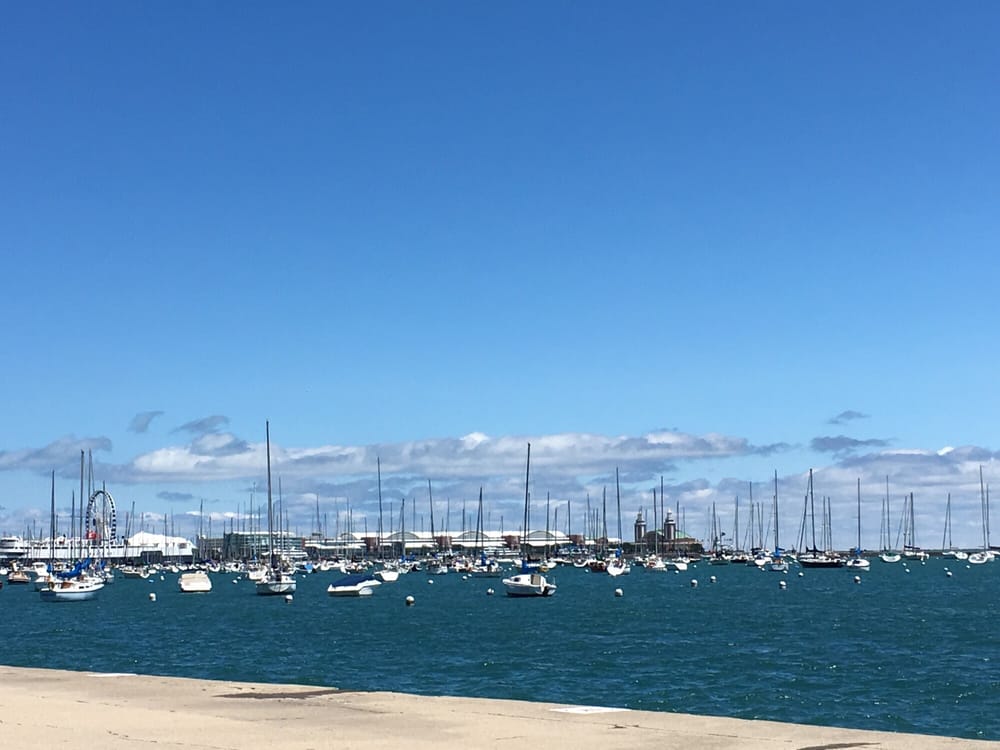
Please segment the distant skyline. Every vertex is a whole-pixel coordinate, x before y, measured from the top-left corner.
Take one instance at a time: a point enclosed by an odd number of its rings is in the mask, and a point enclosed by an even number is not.
[[[239,511],[264,478],[264,421],[272,420],[272,456],[294,527],[309,532],[317,508],[377,523],[375,460],[382,459],[384,496],[411,499],[427,518],[426,480],[433,481],[436,516],[483,491],[494,526],[520,524],[526,443],[532,442],[532,519],[542,526],[546,492],[581,528],[584,506],[622,471],[625,536],[663,475],[668,507],[683,506],[688,534],[707,536],[712,503],[729,530],[736,496],[770,503],[773,472],[778,471],[782,541],[796,542],[808,469],[815,469],[816,495],[832,498],[835,546],[854,545],[857,478],[862,480],[863,544],[875,549],[887,476],[896,529],[904,493],[914,492],[919,544],[940,547],[948,492],[956,545],[982,544],[979,468],[994,487],[999,482],[995,326],[1000,158],[995,143],[1000,117],[1000,10],[992,2],[847,4],[832,6],[634,3],[624,8],[591,2],[346,6],[307,2],[283,9],[256,2],[163,7],[114,2],[98,6],[6,7],[0,27],[3,169],[0,193],[5,361],[0,447],[0,533],[48,526],[49,472],[57,471],[58,506],[67,513],[84,449],[120,506],[196,528],[199,505],[219,525]]]

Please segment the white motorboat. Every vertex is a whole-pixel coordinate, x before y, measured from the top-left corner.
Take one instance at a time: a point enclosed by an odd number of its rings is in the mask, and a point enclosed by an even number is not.
[[[381,585],[381,581],[366,574],[356,574],[347,576],[336,581],[329,586],[327,590],[328,595],[342,597],[355,597],[368,596],[372,595],[374,587]]]
[[[197,570],[183,573],[178,577],[178,585],[181,592],[186,593],[206,593],[211,591],[212,587],[212,582],[206,571]]]
[[[555,593],[557,586],[547,581],[544,575],[537,573],[522,573],[502,580],[507,596],[514,597],[539,597],[550,596]]]
[[[397,568],[386,567],[374,572],[375,577],[381,582],[385,583],[394,582],[398,580],[400,572]]]

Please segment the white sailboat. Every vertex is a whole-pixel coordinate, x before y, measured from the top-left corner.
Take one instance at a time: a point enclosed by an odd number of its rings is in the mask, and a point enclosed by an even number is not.
[[[952,542],[951,507],[951,496],[948,492],[946,507],[945,520],[942,543],[942,548],[941,557],[949,559],[953,559],[961,561],[967,560],[969,556],[967,552],[955,548]]]
[[[183,593],[207,593],[211,591],[212,587],[212,583],[211,579],[206,571],[202,569],[197,569],[181,573],[178,579],[178,584],[179,590]],[[199,547],[199,552],[201,552],[201,547],[204,542],[203,527],[203,501],[200,506],[199,515],[199,527],[198,531]]]
[[[985,492],[983,478],[982,466],[980,466],[981,502],[982,523],[983,535],[983,546],[982,550],[969,555],[967,562],[976,565],[985,564],[994,560],[994,554],[990,547],[989,538],[989,512],[988,497]]]
[[[622,534],[621,511],[619,470],[616,466],[616,497],[619,545],[615,553],[615,557],[607,562],[606,567],[606,573],[613,577],[630,574],[631,567],[625,558],[621,547],[622,541]]]
[[[773,504],[774,526],[774,551],[770,561],[766,563],[766,567],[769,572],[774,572],[787,573],[789,568],[789,564],[780,545],[779,540],[778,501],[778,483],[777,472],[775,469],[774,476],[774,489]]]
[[[292,573],[284,570],[279,557],[274,551],[273,524],[273,508],[269,440],[269,422],[266,422],[266,445],[267,467],[269,564],[262,579],[255,583],[255,590],[258,595],[272,595],[293,594],[296,589],[296,582]]]
[[[860,478],[858,478],[857,483],[857,544],[855,548],[853,556],[846,561],[846,566],[858,570],[868,570],[870,567],[870,561],[862,556],[861,537],[861,501]]]
[[[888,476],[886,476],[886,493],[883,503],[883,508],[880,532],[881,542],[881,551],[878,558],[885,563],[898,563],[901,559],[901,555],[897,552],[893,550],[891,542],[891,526],[889,500],[889,483]]]
[[[103,579],[89,574],[87,570],[90,560],[79,562],[69,572],[52,573],[48,583],[39,593],[42,601],[51,602],[61,602],[82,601],[95,598],[99,591],[105,586]],[[54,554],[55,526],[55,499],[54,470],[52,476],[52,483],[50,537],[50,554]]]
[[[529,514],[529,484],[530,462],[530,442],[527,451],[524,520],[521,555],[522,565],[522,572],[502,580],[508,597],[541,597],[550,596],[556,592],[556,585],[547,581],[546,577],[540,573],[530,571],[528,564],[528,547],[527,543]]]
[[[929,557],[928,553],[922,549],[916,544],[915,535],[915,525],[914,496],[912,492],[909,494],[908,501],[904,499],[903,555],[903,557],[909,560],[924,561]]]

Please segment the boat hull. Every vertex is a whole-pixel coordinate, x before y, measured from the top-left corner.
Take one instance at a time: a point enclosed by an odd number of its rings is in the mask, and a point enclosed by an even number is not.
[[[96,582],[92,581],[80,582],[69,581],[55,584],[39,592],[42,601],[51,602],[62,602],[85,601],[95,598],[104,585],[102,581]]]
[[[296,591],[296,582],[292,579],[283,579],[277,580],[266,579],[255,584],[257,595],[265,596],[276,595],[291,594]]]

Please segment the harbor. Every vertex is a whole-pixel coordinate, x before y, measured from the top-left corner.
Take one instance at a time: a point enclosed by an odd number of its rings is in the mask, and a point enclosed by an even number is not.
[[[1000,721],[995,712],[997,645],[985,624],[1000,618],[1000,581],[994,567],[933,558],[915,563],[873,561],[869,571],[791,569],[783,574],[745,565],[695,562],[683,573],[637,567],[618,577],[559,563],[545,575],[559,590],[551,597],[528,599],[505,597],[502,580],[421,567],[375,587],[370,596],[345,598],[328,591],[341,576],[339,570],[295,574],[295,595],[259,597],[248,575],[228,572],[211,573],[209,593],[182,593],[179,573],[152,566],[146,578],[118,577],[91,601],[49,605],[32,586],[4,585],[0,601],[9,633],[2,659],[9,666],[337,688],[347,693],[396,692],[435,698],[454,697],[590,706],[671,715],[681,714],[969,739],[1000,740]]]

